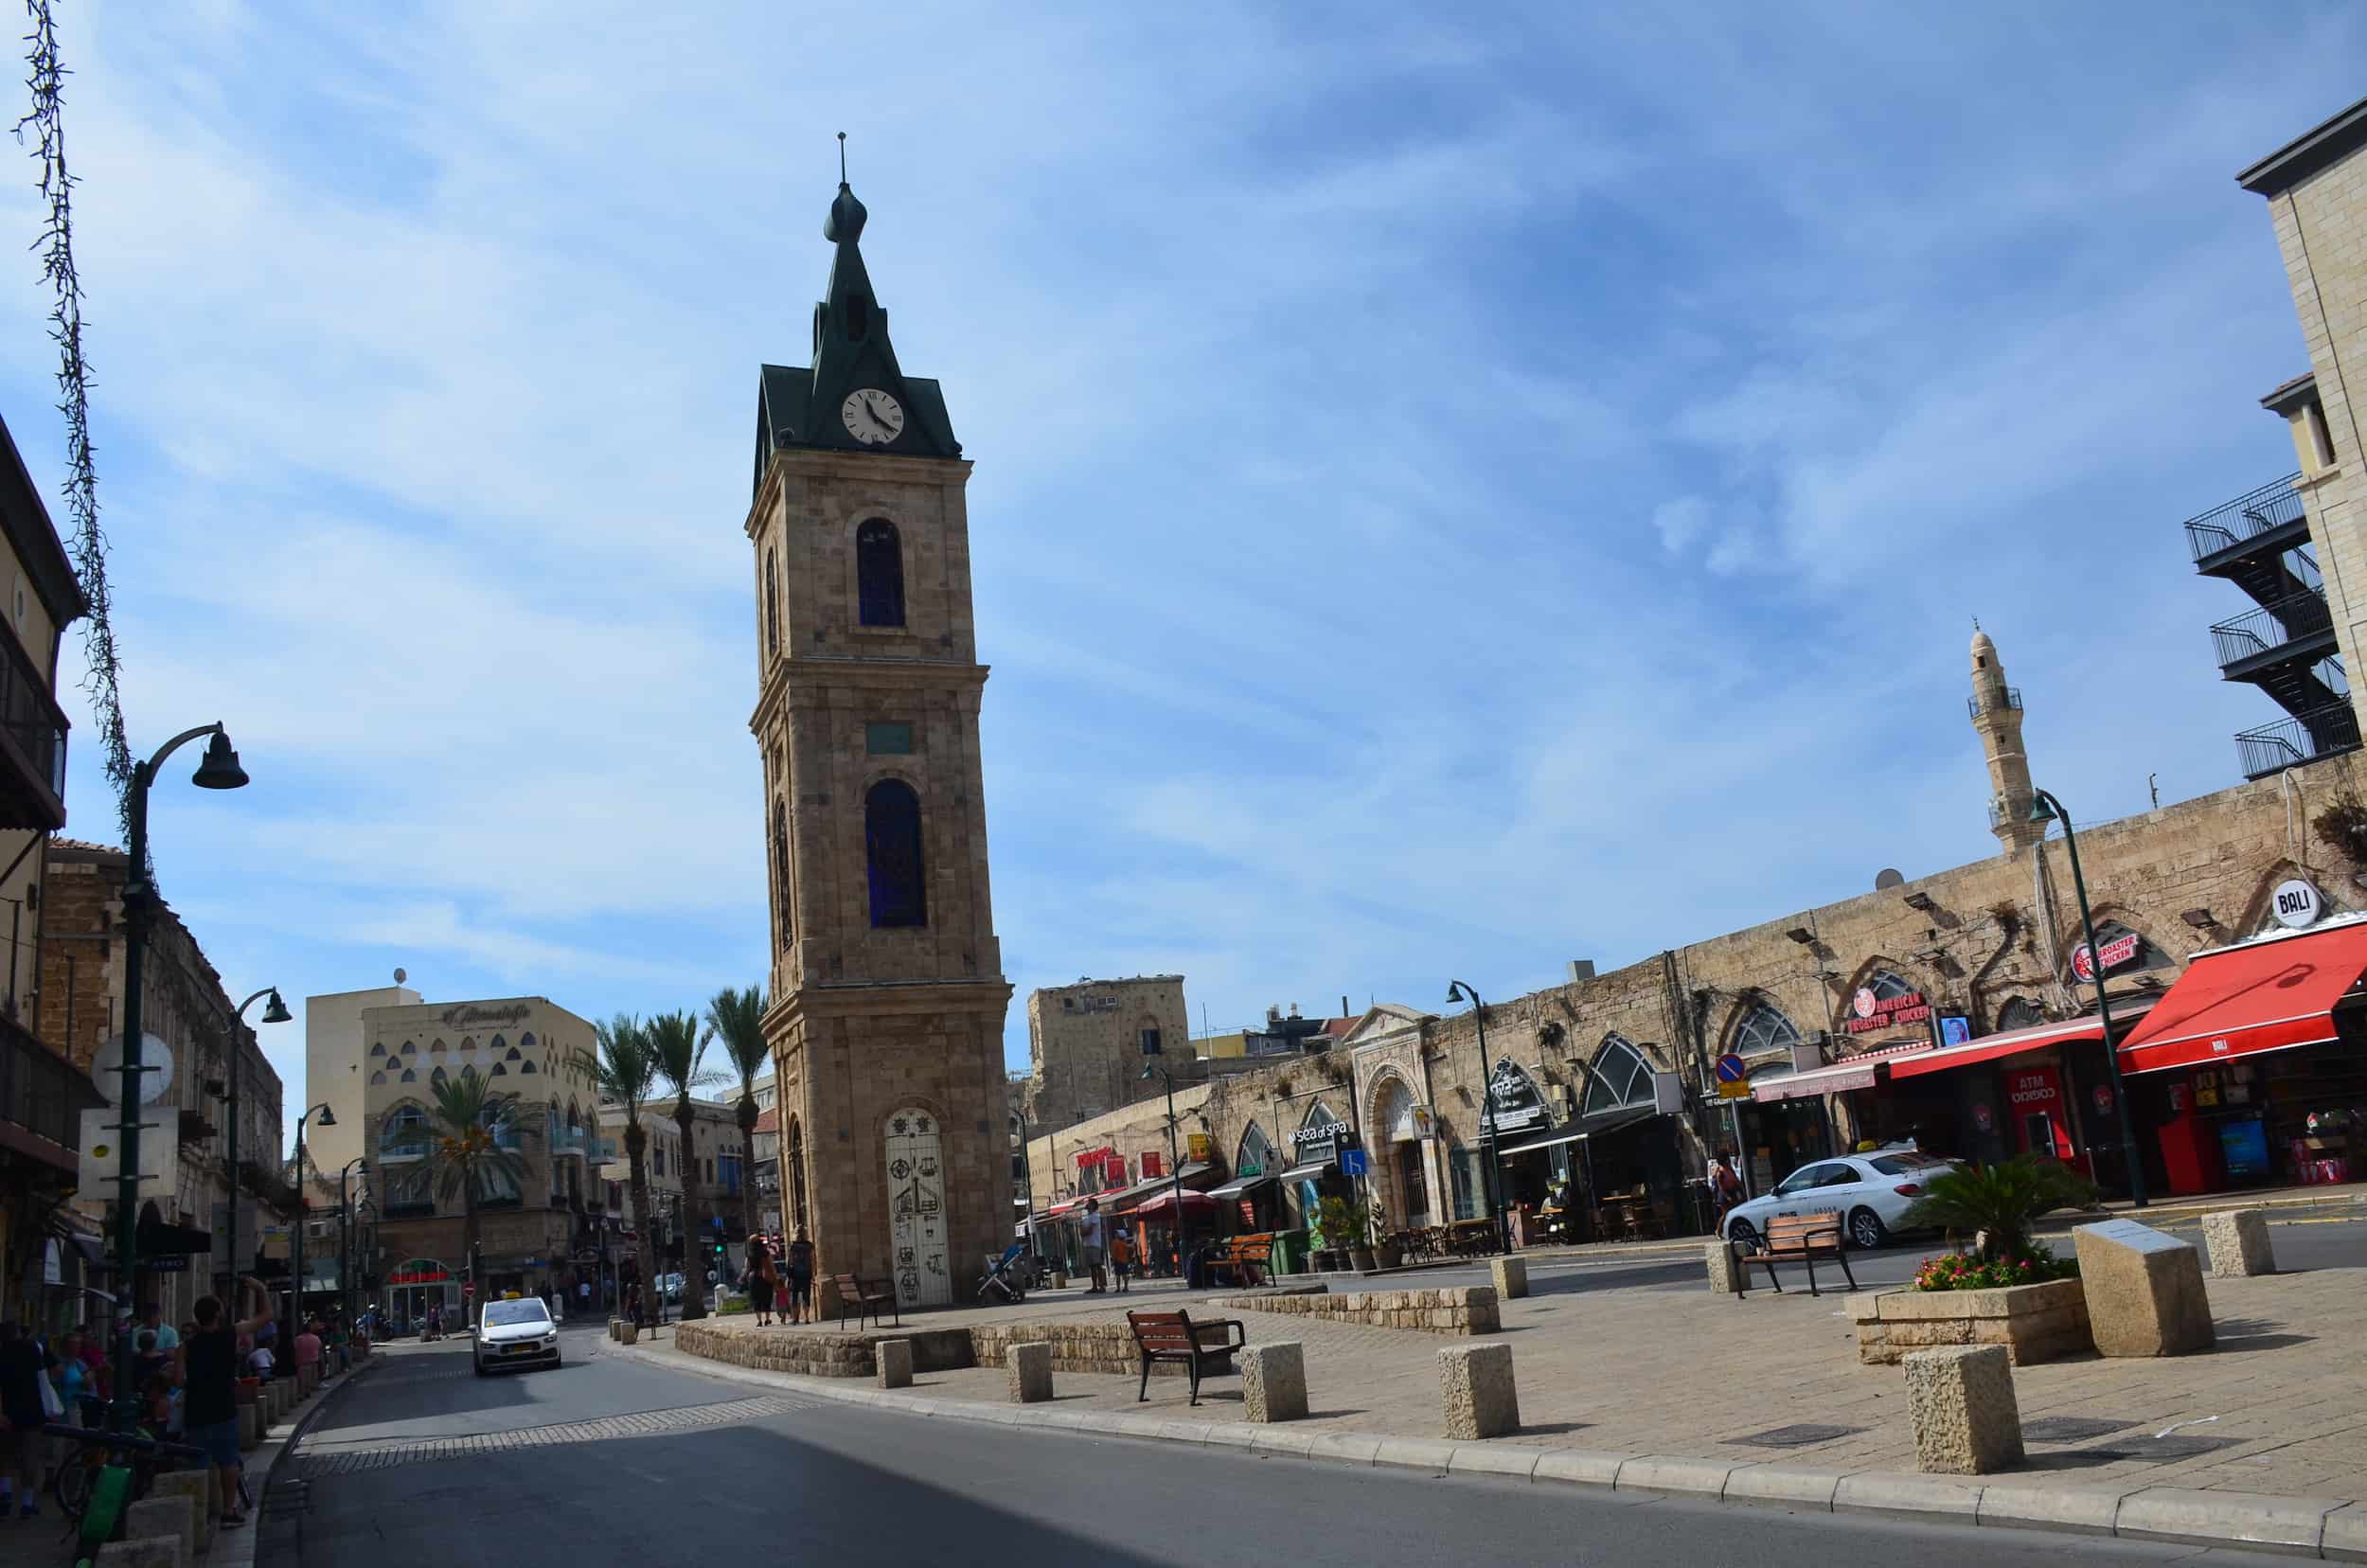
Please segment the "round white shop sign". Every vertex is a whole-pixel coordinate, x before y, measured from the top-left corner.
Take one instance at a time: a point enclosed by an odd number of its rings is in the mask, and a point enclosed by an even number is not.
[[[2323,912],[2321,896],[2312,883],[2296,878],[2277,884],[2272,897],[2272,912],[2276,920],[2287,927],[2301,928],[2314,924]]]

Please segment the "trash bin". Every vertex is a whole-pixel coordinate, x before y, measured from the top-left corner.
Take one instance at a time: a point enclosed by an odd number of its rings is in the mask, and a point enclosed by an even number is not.
[[[1308,1269],[1308,1232],[1304,1230],[1275,1231],[1272,1236],[1272,1272],[1277,1275],[1305,1274]]]

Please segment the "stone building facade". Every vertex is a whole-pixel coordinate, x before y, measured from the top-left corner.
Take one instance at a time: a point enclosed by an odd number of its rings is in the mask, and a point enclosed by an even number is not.
[[[1143,1078],[1146,1063],[1155,1060],[1179,1079],[1196,1075],[1197,1052],[1189,1040],[1189,1019],[1182,975],[1157,975],[1116,980],[1081,980],[1073,985],[1037,989],[1026,1000],[1032,1070],[1020,1102],[1031,1129],[1058,1130],[1165,1091],[1162,1083]]]
[[[433,1086],[441,1078],[475,1072],[508,1099],[501,1115],[501,1141],[523,1159],[522,1181],[480,1193],[477,1279],[487,1292],[566,1286],[574,1279],[578,1254],[594,1242],[601,1202],[594,1165],[601,1114],[596,1091],[579,1060],[593,1048],[592,1025],[544,997],[516,997],[459,1003],[430,1003],[365,1008],[361,1015],[365,1115],[362,1156],[380,1216],[375,1264],[384,1283],[380,1305],[403,1321],[416,1321],[430,1300],[455,1311],[469,1270],[462,1203],[439,1193],[430,1156],[436,1125]]]
[[[293,1213],[294,1191],[282,1176],[282,1085],[250,1025],[235,1022],[235,1005],[192,933],[169,906],[160,903],[144,955],[143,1031],[165,1041],[171,1054],[172,1078],[147,1119],[176,1144],[170,1192],[155,1194],[156,1218],[168,1224],[210,1233],[235,1185],[256,1207],[241,1216],[240,1274],[253,1268],[264,1225],[283,1225]],[[42,914],[42,983],[37,1027],[85,1075],[117,1026],[123,996],[122,896],[129,861],[121,849],[59,838],[49,843]],[[187,1271],[146,1275],[135,1289],[179,1321],[197,1296],[227,1283],[232,1271],[226,1246],[193,1256]],[[87,1182],[73,1203],[92,1221],[105,1218],[116,1206],[112,1183],[95,1191]],[[234,1065],[239,1120],[238,1179],[234,1185],[226,1132]]]
[[[810,367],[762,367],[753,500],[745,520],[755,575],[758,696],[751,722],[761,762],[773,938],[767,1031],[779,1088],[785,1222],[810,1231],[820,1271],[888,1277],[908,1308],[949,1302],[972,1286],[980,1259],[1009,1237],[1010,1185],[1002,1049],[1009,995],[992,919],[978,723],[988,668],[977,662],[966,500],[969,473],[936,383],[902,373],[858,244],[867,214],[843,182],[824,229],[835,251],[827,297],[816,309]]]

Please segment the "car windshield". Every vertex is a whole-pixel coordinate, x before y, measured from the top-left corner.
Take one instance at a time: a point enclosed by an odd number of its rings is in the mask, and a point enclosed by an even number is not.
[[[483,1322],[489,1327],[497,1327],[548,1322],[548,1312],[543,1303],[538,1299],[522,1299],[511,1301],[498,1301],[488,1304]]]

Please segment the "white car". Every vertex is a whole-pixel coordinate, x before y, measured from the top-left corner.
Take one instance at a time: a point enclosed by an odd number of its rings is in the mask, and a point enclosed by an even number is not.
[[[1829,1211],[1838,1213],[1849,1245],[1862,1250],[1883,1246],[1923,1192],[1922,1181],[1955,1167],[1955,1162],[1909,1149],[1889,1149],[1811,1162],[1790,1173],[1771,1192],[1737,1205],[1725,1217],[1720,1235],[1729,1241],[1756,1242],[1771,1218]]]
[[[557,1367],[561,1363],[558,1329],[544,1303],[537,1297],[525,1297],[520,1299],[489,1301],[476,1329],[472,1356],[475,1374],[485,1377],[494,1366],[542,1364]]]

